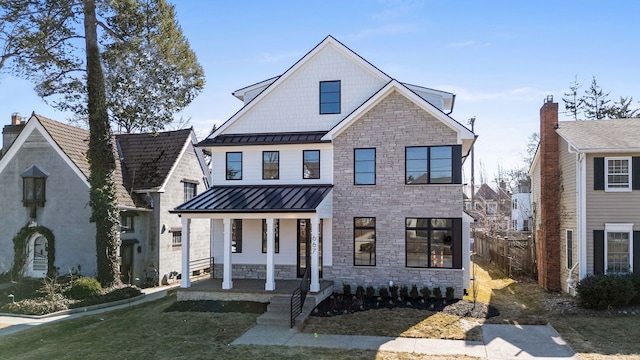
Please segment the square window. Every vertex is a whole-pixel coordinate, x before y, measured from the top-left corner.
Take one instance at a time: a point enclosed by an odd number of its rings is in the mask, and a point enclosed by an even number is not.
[[[406,267],[413,267],[438,268],[453,268],[453,254],[454,248],[453,244],[454,230],[453,219],[445,218],[439,218],[435,219],[427,218],[406,218],[406,238]]]
[[[125,214],[121,214],[120,219],[120,227],[122,232],[128,233],[133,232],[135,231],[134,222],[135,217],[130,215],[126,215],[126,212]]]
[[[279,179],[279,151],[263,151],[263,179],[266,180]]]
[[[341,81],[321,81],[320,84],[320,106],[320,114],[339,114],[341,111]]]
[[[354,149],[354,185],[375,185],[376,175],[375,163],[376,159],[376,149]]]
[[[631,157],[607,157],[606,159],[605,174],[605,189],[609,191],[630,191],[632,182],[631,179]]]
[[[372,217],[358,217],[354,219],[354,266],[376,266],[376,218]]]
[[[320,150],[303,150],[303,179],[320,179]]]
[[[226,152],[226,180],[242,180],[242,152]]]

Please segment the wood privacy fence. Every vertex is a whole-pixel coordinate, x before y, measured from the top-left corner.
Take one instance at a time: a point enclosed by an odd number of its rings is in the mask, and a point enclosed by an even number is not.
[[[523,275],[535,278],[537,274],[535,263],[535,249],[534,240],[530,232],[516,232],[497,234],[490,234],[476,230],[474,236],[474,247],[473,251],[478,255],[488,260],[510,277],[514,275]]]

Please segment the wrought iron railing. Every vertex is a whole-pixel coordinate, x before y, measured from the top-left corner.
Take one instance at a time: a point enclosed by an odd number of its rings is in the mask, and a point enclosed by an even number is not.
[[[295,325],[295,319],[298,315],[302,313],[302,309],[308,292],[310,288],[310,270],[311,269],[307,268],[301,280],[299,287],[294,290],[291,299],[291,309],[290,326],[292,329]]]

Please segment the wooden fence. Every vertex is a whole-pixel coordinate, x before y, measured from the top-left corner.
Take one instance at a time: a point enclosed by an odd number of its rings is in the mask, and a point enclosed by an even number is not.
[[[508,276],[517,275],[523,275],[535,278],[537,274],[535,263],[535,248],[534,241],[530,233],[526,232],[518,232],[498,234],[490,234],[480,231],[476,231],[474,235],[474,252],[478,255],[490,261]]]

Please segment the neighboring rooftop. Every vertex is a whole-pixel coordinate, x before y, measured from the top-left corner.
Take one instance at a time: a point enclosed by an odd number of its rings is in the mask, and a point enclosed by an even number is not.
[[[590,120],[580,121],[558,121],[557,133],[579,151],[590,152],[635,151],[640,151],[640,145],[638,142],[638,134],[640,134],[640,118],[631,118],[627,119]]]

